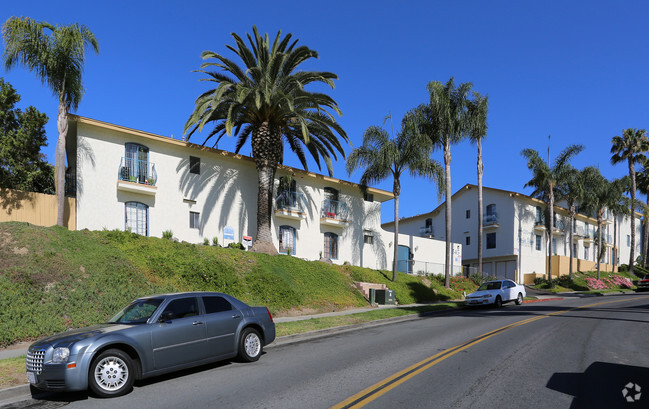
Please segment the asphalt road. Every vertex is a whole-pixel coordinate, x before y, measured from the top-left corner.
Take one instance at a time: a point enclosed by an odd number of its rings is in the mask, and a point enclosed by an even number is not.
[[[52,396],[45,400],[19,403],[11,407],[52,408],[62,406],[73,408],[340,408],[348,407],[391,408],[649,408],[649,294],[631,294],[602,297],[573,298],[492,309],[463,310],[414,320],[339,334],[305,342],[268,348],[260,361],[250,364],[227,362],[139,382],[131,393],[120,398],[101,400],[84,393]],[[626,397],[636,401],[627,403]]]

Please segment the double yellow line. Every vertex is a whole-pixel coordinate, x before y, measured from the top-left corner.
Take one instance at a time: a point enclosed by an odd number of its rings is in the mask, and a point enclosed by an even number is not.
[[[516,327],[528,324],[532,322],[552,316],[562,314],[579,309],[620,302],[629,300],[629,299],[595,303],[528,318],[483,334],[465,343],[452,347],[423,360],[367,388],[336,405],[331,407],[331,409],[347,409],[360,408],[364,406],[410,379],[425,371],[440,362],[468,348],[494,336]]]

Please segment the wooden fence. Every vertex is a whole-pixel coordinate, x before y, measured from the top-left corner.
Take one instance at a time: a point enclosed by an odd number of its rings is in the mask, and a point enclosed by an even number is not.
[[[35,225],[44,226],[51,226],[56,224],[57,214],[57,207],[56,196],[52,195],[8,189],[0,189],[0,222],[15,221],[27,222]],[[65,197],[64,226],[71,230],[76,230],[76,202],[75,198]]]

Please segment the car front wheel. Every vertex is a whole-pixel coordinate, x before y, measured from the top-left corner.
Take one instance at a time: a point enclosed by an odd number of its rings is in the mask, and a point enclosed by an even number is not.
[[[123,351],[116,349],[109,349],[98,355],[93,361],[90,367],[89,376],[89,383],[90,389],[100,397],[114,397],[123,395],[131,390],[133,385],[135,375],[131,358]]]
[[[239,358],[247,362],[253,362],[258,360],[261,355],[263,349],[263,345],[261,337],[258,331],[252,328],[245,328],[242,333],[239,342]]]
[[[519,293],[515,302],[517,306],[518,305],[521,305],[523,302],[523,298],[522,293]]]
[[[502,300],[500,296],[497,296],[495,300],[494,304],[496,308],[501,308],[502,306]]]

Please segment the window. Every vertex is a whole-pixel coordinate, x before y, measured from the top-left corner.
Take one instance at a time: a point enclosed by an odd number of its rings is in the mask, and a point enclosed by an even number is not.
[[[466,211],[466,219],[470,219],[470,211],[468,208]]]
[[[374,201],[373,198],[373,194],[369,193],[365,193],[364,196],[364,200],[369,202],[373,202]]]
[[[125,229],[137,234],[148,236],[148,206],[142,203],[130,201],[125,203]]]
[[[364,243],[367,244],[373,245],[373,236],[371,235],[364,235]]]
[[[178,319],[195,316],[199,314],[199,311],[197,301],[195,297],[190,297],[188,298],[184,298],[172,300],[167,306],[161,316],[164,321],[168,321]]]
[[[589,247],[584,247],[584,259],[587,260],[589,259]]]
[[[553,238],[552,241],[552,253],[553,255],[557,255],[557,243],[556,238]]]
[[[282,225],[279,230],[279,253],[293,255],[297,252],[296,251],[295,240],[296,232],[295,228],[290,226]]]
[[[543,219],[544,219],[542,210],[540,206],[536,206],[536,213],[535,224],[538,225],[543,224]]]
[[[232,306],[229,301],[222,297],[216,296],[207,296],[202,298],[204,305],[206,314],[216,313],[226,311],[232,310]]]
[[[149,168],[148,157],[149,151],[148,147],[134,143],[125,143],[125,155],[120,172],[120,179],[138,183],[145,183],[149,176]]]
[[[467,236],[465,239],[465,245],[468,245],[466,246],[470,245],[470,236]]]
[[[537,251],[541,251],[542,247],[542,239],[541,235],[537,235],[539,234],[535,235],[535,248]]]
[[[338,190],[330,187],[324,187],[324,199],[322,212],[324,217],[329,217],[336,218],[340,217],[339,214],[339,205],[338,198],[339,200]]]
[[[578,248],[577,243],[574,243],[573,246],[573,255],[577,256],[575,255],[577,255],[577,250]]]
[[[488,233],[486,236],[486,248],[488,249],[492,249],[496,248],[496,233]]]
[[[200,212],[194,212],[190,211],[189,214],[189,227],[195,229],[199,229]]]
[[[190,156],[189,159],[189,172],[192,174],[200,174],[200,158],[198,157]]]
[[[338,259],[338,236],[334,233],[328,232],[324,234],[324,257],[331,259]]]
[[[498,219],[496,209],[496,205],[494,204],[489,204],[486,208],[486,215],[484,218],[484,223],[497,223]]]
[[[627,235],[627,246],[630,247],[631,245],[631,236],[629,235]]]

